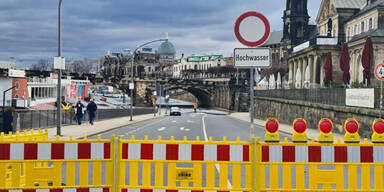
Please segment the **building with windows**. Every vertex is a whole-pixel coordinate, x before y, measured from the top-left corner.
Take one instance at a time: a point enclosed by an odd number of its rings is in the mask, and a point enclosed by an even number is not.
[[[195,71],[198,71],[202,73],[206,72],[211,68],[217,67],[226,66],[226,63],[224,58],[223,55],[215,54],[211,54],[213,55],[193,55],[186,57],[182,56],[177,62],[177,63],[173,65],[173,77],[176,78],[180,78],[183,76],[183,72],[184,73]]]
[[[372,39],[374,51],[374,65],[372,69],[372,74],[375,66],[384,61],[384,0],[322,0],[316,19],[316,27],[312,29],[307,12],[307,0],[287,0],[287,4],[283,19],[284,27],[283,37],[281,41],[280,57],[287,62],[288,68],[288,80],[292,88],[312,88],[324,86],[324,80],[325,76],[324,65],[326,61],[326,57],[329,52],[332,54],[332,67],[333,81],[337,84],[342,84],[342,72],[339,66],[342,45],[347,44],[349,48],[351,82],[362,82],[363,78],[363,69],[361,59],[365,41],[369,37]],[[372,75],[372,84],[377,85],[378,83]]]

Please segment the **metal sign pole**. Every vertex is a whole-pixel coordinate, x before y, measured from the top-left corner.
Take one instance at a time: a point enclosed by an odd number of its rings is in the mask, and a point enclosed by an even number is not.
[[[380,116],[378,117],[382,118],[382,112],[383,98],[383,81],[381,81],[381,86],[380,99],[380,103],[379,101],[380,105]]]
[[[250,134],[251,138],[254,137],[254,89],[253,91],[254,83],[254,67],[251,67],[250,70],[250,111]]]

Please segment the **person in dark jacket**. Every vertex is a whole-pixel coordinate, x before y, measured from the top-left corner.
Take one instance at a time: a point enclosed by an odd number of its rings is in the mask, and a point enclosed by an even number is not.
[[[79,99],[75,106],[76,112],[76,116],[78,124],[79,125],[81,125],[81,123],[83,119],[84,115],[84,111],[85,107],[81,102],[81,100]]]
[[[97,108],[96,102],[95,104],[93,97],[90,102],[89,102],[87,106],[87,110],[89,115],[89,121],[92,126],[93,124],[93,122],[95,119]]]

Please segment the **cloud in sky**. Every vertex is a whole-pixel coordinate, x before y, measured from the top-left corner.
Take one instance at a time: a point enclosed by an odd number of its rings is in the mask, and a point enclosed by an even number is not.
[[[163,37],[165,32],[169,32],[169,40],[175,45],[178,55],[184,54],[203,54],[218,53],[229,56],[235,47],[243,47],[237,41],[233,32],[233,26],[236,18],[244,12],[254,10],[265,14],[271,23],[272,30],[281,30],[283,26],[281,17],[285,8],[285,0],[196,0],[190,1],[184,0],[63,0],[62,8],[63,12],[63,56],[69,59],[92,58],[105,54],[107,50],[120,51],[125,48],[134,49],[138,44]],[[50,59],[57,55],[57,12],[58,0],[0,0],[0,60],[9,60],[10,56],[28,63],[33,63],[40,59]],[[307,3],[311,20],[315,20],[321,0],[311,0]],[[157,49],[158,44],[152,46]]]

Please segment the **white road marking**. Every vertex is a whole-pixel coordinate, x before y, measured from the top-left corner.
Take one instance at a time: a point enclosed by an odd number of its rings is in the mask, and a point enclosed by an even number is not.
[[[175,123],[178,121],[174,120],[171,122]]]
[[[185,131],[190,131],[190,129],[185,129]]]
[[[202,120],[203,130],[205,141],[208,141],[209,140],[207,135],[205,123],[204,119],[207,115],[206,114],[202,116]],[[227,182],[228,182],[227,186],[228,184],[228,188],[232,188],[231,182],[230,182],[228,178]],[[215,166],[219,174],[220,174],[219,165],[217,164],[215,164]]]
[[[141,127],[137,127],[137,128],[130,131],[125,134],[128,135],[136,132],[137,131],[141,130],[149,126],[168,119],[170,118],[166,117],[157,121],[155,121],[151,123],[145,125]]]
[[[180,130],[183,131],[184,129],[184,127],[180,127]]]
[[[193,123],[195,121],[187,120],[188,123]]]
[[[158,131],[162,131],[166,129],[166,127],[162,127],[158,129]]]

